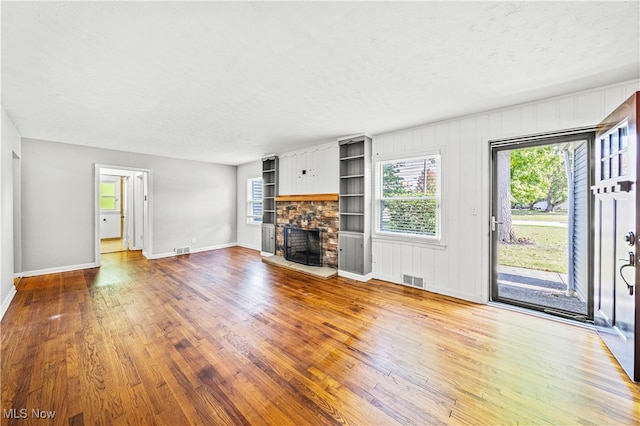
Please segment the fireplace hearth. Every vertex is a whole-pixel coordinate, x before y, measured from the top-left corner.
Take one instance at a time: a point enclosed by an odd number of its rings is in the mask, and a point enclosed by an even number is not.
[[[322,245],[322,231],[315,229],[303,229],[292,226],[284,226],[284,255],[285,259],[294,262],[312,266],[323,266]]]

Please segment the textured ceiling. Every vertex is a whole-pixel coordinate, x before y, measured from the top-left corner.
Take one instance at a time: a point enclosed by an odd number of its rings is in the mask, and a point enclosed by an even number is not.
[[[15,3],[2,1],[2,104],[24,137],[228,164],[241,164],[271,153],[280,153],[360,132],[374,134],[639,77],[640,2],[408,2],[255,2],[63,2]]]

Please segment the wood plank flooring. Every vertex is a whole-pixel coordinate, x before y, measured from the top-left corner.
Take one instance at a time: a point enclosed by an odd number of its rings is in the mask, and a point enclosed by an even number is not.
[[[640,423],[640,386],[629,381],[593,331],[498,308],[474,304],[375,280],[365,284],[342,278],[323,280],[263,263],[256,252],[238,247],[147,262],[137,251],[103,255],[101,268],[21,279],[14,299],[1,324],[1,352],[2,424],[150,424],[177,425],[198,424],[269,425],[342,424],[373,425],[404,424],[532,424],[631,425]],[[54,419],[42,420],[33,416],[55,411]]]

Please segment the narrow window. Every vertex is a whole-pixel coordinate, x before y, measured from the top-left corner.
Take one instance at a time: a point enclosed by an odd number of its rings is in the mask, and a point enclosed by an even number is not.
[[[247,192],[248,196],[247,211],[247,223],[252,224],[258,224],[262,222],[263,202],[263,191],[262,178],[249,178],[248,183]]]

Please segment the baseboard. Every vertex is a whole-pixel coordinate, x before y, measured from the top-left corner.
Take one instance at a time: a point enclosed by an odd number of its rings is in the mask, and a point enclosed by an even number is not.
[[[260,251],[261,249],[261,247],[259,246],[254,246],[246,244],[238,243],[237,242],[236,246],[249,249],[251,250]]]
[[[193,254],[198,253],[232,247],[239,245],[235,242],[231,243],[227,243],[219,245],[213,246],[204,247],[195,249],[191,249],[189,254]],[[177,256],[176,252],[169,252],[165,253],[155,254],[144,256],[150,260],[155,260],[170,257]]]
[[[174,252],[167,252],[169,253],[165,253],[148,255],[145,257],[149,260],[155,260],[169,257],[176,256],[176,253]]]
[[[274,253],[267,252],[261,251],[260,250],[260,255],[263,257],[267,257],[274,256]]]
[[[374,277],[376,279],[407,287],[430,292],[458,299],[480,304],[487,304],[487,301],[480,297],[472,297],[468,294],[450,290],[446,288],[435,286],[427,286],[423,289],[411,286],[404,284],[398,279],[392,277],[381,275],[379,275]]]
[[[357,274],[345,271],[339,270],[338,271],[338,276],[347,278],[355,280],[362,282],[366,282],[372,279],[373,278],[373,274],[371,273],[364,275]]]
[[[191,250],[191,253],[198,253],[208,251],[216,250],[233,247],[238,245],[236,241],[232,243],[227,243],[219,245],[206,247],[202,248],[194,249]]]
[[[15,286],[14,287],[12,284],[10,293],[4,299],[0,308],[0,320],[3,318],[11,303],[13,299],[17,292]]]
[[[440,287],[431,287],[429,288],[425,288],[425,290],[442,295],[474,303],[481,304],[487,304],[487,301],[480,297],[471,296],[467,294],[455,291],[451,291],[447,289]]]
[[[29,271],[25,271],[21,273],[22,277],[27,277],[43,275],[80,270],[84,269],[88,269],[97,267],[96,263],[86,263],[84,264],[72,265],[52,268],[37,270]]]

